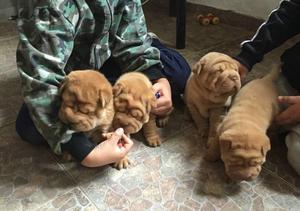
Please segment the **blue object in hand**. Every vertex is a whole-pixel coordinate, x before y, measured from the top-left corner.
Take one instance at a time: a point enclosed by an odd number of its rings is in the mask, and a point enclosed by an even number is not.
[[[155,95],[156,99],[159,99],[161,96],[160,92],[156,92]]]

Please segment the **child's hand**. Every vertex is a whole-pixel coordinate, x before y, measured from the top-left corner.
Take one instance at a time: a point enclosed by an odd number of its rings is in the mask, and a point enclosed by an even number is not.
[[[157,104],[156,108],[153,108],[151,112],[156,115],[164,115],[168,113],[172,110],[172,105],[171,88],[169,82],[166,78],[160,78],[162,79],[158,79],[156,83],[152,86],[154,93],[159,93],[160,95],[160,96],[157,100]]]
[[[279,114],[275,119],[276,123],[281,125],[288,124],[292,124],[299,123],[300,121],[300,96],[279,96],[278,99],[279,103],[285,104],[289,105],[289,107]]]
[[[127,137],[124,133],[124,131],[121,127],[114,132],[110,138],[102,142],[94,148],[90,154],[83,160],[81,164],[88,167],[94,167],[101,166],[119,161],[120,160],[125,157],[125,156],[131,148],[133,144],[132,140]]]

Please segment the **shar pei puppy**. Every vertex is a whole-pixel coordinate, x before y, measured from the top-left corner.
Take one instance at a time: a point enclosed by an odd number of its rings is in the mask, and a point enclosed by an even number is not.
[[[150,80],[143,74],[138,72],[130,72],[124,74],[118,79],[113,87],[114,100],[115,116],[113,122],[113,127],[116,128],[122,127],[126,135],[128,135],[136,133],[142,129],[148,145],[155,147],[161,145],[161,140],[156,130],[156,121],[160,126],[164,126],[168,117],[167,115],[161,118],[157,117],[150,113],[151,109],[156,105],[156,99],[155,94],[152,88],[152,84]],[[125,167],[128,165],[128,161],[126,158],[123,163]]]
[[[266,133],[274,118],[278,114],[279,110],[278,101],[277,103],[278,92],[274,81],[278,78],[279,72],[278,70],[274,70],[270,73],[261,79],[256,79],[250,82],[243,87],[236,96],[230,109],[218,129],[221,158],[225,165],[225,170],[228,177],[233,181],[252,180],[258,176],[261,170],[262,165],[265,161],[267,152],[270,150],[270,141]]]
[[[92,70],[78,70],[72,72],[66,76],[60,87],[61,104],[59,112],[59,116],[60,120],[69,126],[73,130],[77,132],[84,132],[97,143],[102,140],[102,133],[107,133],[111,129],[114,113],[112,86],[102,73]],[[69,160],[70,156],[66,154],[65,159]]]
[[[218,155],[214,152],[218,151],[218,146],[216,134],[216,130],[220,122],[222,117],[225,113],[226,107],[230,104],[231,96],[237,93],[241,86],[240,77],[238,71],[238,67],[235,61],[230,57],[224,54],[216,52],[210,52],[202,57],[194,66],[192,70],[192,73],[187,83],[185,91],[185,101],[190,115],[194,121],[202,138],[208,137],[206,145],[207,145],[207,150],[205,158],[209,160],[215,160]]]

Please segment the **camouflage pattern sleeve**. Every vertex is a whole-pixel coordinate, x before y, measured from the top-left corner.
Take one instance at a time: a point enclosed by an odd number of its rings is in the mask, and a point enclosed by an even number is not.
[[[119,3],[123,6],[117,6],[121,9],[119,11],[115,11],[115,17],[114,24],[118,24],[118,27],[112,27],[117,29],[114,35],[114,42],[112,52],[112,56],[121,68],[122,70],[127,71],[143,71],[154,65],[162,66],[160,59],[159,50],[151,46],[152,39],[147,33],[147,29],[145,19],[140,0],[120,0]]]
[[[58,91],[60,82],[62,81],[65,75],[64,68],[71,53],[73,48],[75,30],[76,14],[77,10],[74,5],[65,3],[71,1],[55,0],[45,0],[35,8],[30,19],[22,18],[18,19],[19,43],[17,51],[17,60],[18,70],[20,74],[22,85],[22,93],[26,104],[30,112],[31,117],[38,130],[47,141],[54,152],[60,155],[61,151],[60,144],[66,142],[70,139],[73,132],[60,122],[57,115],[59,106],[59,95]],[[60,6],[64,6],[64,10],[61,10]]]

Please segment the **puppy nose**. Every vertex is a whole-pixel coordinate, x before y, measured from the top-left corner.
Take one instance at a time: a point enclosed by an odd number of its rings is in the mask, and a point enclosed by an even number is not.
[[[245,180],[248,181],[253,181],[255,179],[257,179],[255,178],[259,175],[257,174],[252,174],[252,175],[246,178]]]

